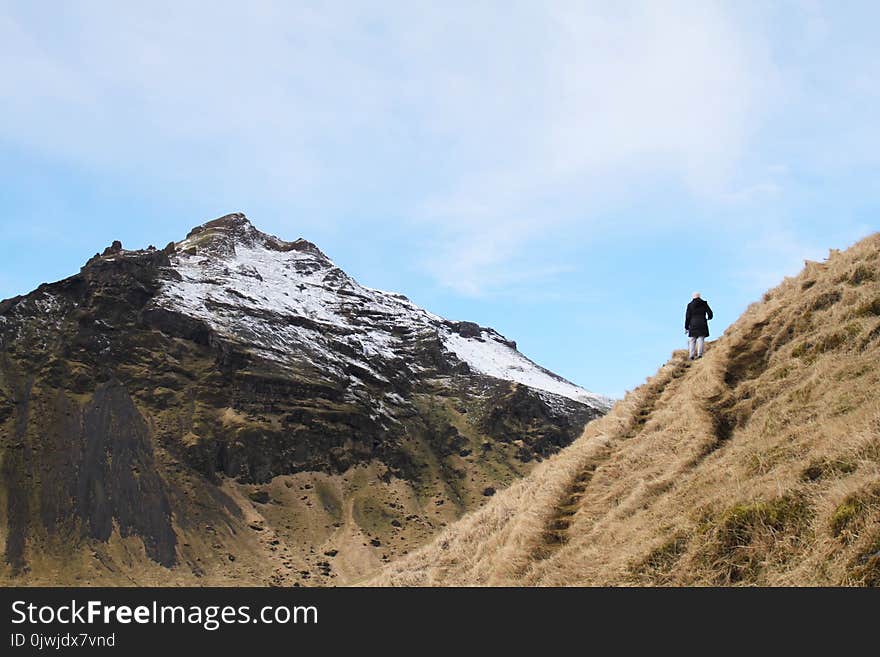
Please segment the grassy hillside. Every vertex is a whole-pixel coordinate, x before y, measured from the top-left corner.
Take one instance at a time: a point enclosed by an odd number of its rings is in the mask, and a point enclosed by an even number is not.
[[[479,509],[446,529],[427,546],[388,566],[371,584],[410,585],[880,585],[880,233],[843,252],[833,251],[825,263],[808,262],[802,272],[769,292],[709,347],[704,360],[690,364],[680,351],[648,382],[626,396],[607,416],[591,423],[580,439]]]

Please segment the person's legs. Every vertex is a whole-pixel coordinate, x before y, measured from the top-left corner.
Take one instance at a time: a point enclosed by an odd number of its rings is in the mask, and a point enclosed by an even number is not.
[[[690,360],[694,359],[695,355],[695,351],[696,337],[688,337],[688,356]]]
[[[704,343],[705,337],[701,336],[696,339],[697,354],[697,358],[702,358],[704,350]]]

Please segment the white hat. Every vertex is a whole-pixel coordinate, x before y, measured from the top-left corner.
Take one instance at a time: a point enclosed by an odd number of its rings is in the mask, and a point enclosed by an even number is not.
[[[695,300],[696,299],[701,297],[701,293],[699,291],[695,291],[692,296]]]

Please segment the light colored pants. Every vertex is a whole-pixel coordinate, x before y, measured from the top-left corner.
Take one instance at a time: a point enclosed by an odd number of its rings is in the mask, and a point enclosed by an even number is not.
[[[695,357],[699,358],[703,356],[704,348],[704,342],[705,338],[701,336],[702,337],[688,337],[688,348],[689,358],[692,359]]]

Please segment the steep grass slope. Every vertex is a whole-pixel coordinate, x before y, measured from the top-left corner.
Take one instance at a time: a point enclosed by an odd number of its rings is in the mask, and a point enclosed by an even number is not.
[[[679,351],[652,379],[619,402],[609,415],[590,424],[580,439],[476,511],[446,529],[431,544],[390,565],[371,584],[398,585],[880,585],[880,235],[872,235],[845,252],[833,251],[825,263],[808,262],[800,275],[788,279],[755,304],[710,347],[705,358],[691,365]]]

